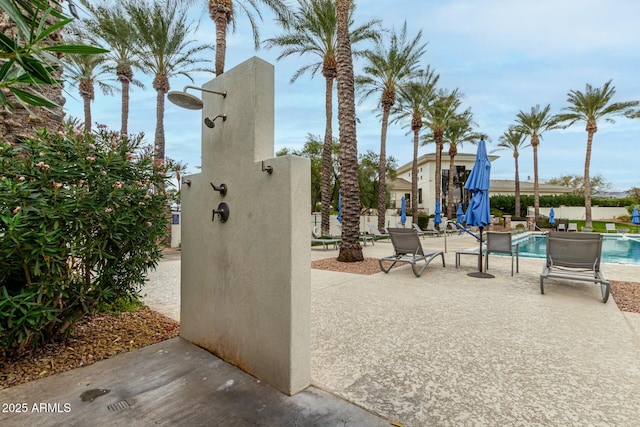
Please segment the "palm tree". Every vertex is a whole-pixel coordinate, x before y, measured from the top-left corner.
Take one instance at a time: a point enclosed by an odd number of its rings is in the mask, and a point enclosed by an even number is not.
[[[463,112],[454,116],[445,131],[443,141],[449,143],[449,148],[448,153],[450,158],[449,167],[449,178],[447,195],[447,214],[448,218],[453,218],[454,214],[454,205],[453,201],[455,168],[454,159],[458,152],[458,148],[465,142],[469,142],[474,143],[483,137],[483,134],[475,131],[473,127],[477,125],[473,121],[473,115],[469,109]]]
[[[258,17],[262,21],[262,15],[258,7],[259,2],[263,4],[273,11],[280,20],[287,20],[289,15],[288,6],[281,0],[209,0],[208,5],[210,17],[214,22],[216,30],[215,74],[219,75],[224,72],[226,49],[226,40],[227,30],[230,25],[235,32],[236,24],[236,9],[238,8],[246,14],[251,24],[254,39],[255,49],[258,50],[260,45],[259,29],[254,15],[251,11],[255,11]]]
[[[103,93],[110,95],[114,93],[115,88],[99,78],[109,73],[104,64],[107,60],[106,54],[89,55],[67,54],[62,60],[68,65],[71,72],[71,83],[78,86],[79,93],[83,100],[84,116],[84,125],[85,131],[90,131],[92,126],[91,103],[95,97],[95,84],[97,84]]]
[[[321,189],[321,235],[329,235],[330,219],[332,155],[332,148],[333,84],[336,77],[336,13],[334,0],[300,0],[300,5],[298,11],[293,13],[291,19],[279,21],[285,30],[284,34],[265,40],[265,44],[268,48],[277,47],[283,48],[283,52],[278,56],[278,60],[294,54],[302,55],[309,53],[315,55],[316,61],[306,65],[297,70],[291,79],[291,83],[295,82],[301,75],[309,71],[312,79],[319,70],[325,78],[325,129],[322,162]],[[375,40],[379,34],[376,30],[380,20],[373,20],[350,31],[351,46],[363,40]],[[350,6],[349,28],[354,24],[352,18],[355,8],[355,3]],[[352,50],[353,56],[361,56],[362,51]]]
[[[518,161],[521,150],[529,146],[526,142],[527,135],[512,128],[510,128],[499,137],[498,150],[503,149],[512,150],[515,163],[515,216],[520,218],[521,214],[520,186],[519,175],[519,166]]]
[[[570,105],[562,110],[567,112],[558,115],[559,121],[565,123],[567,127],[578,121],[586,122],[587,141],[584,174],[585,218],[585,227],[592,227],[591,196],[591,185],[589,172],[593,138],[598,129],[597,120],[603,120],[614,124],[612,117],[626,115],[630,117],[637,113],[632,108],[639,105],[640,101],[611,102],[616,91],[611,79],[600,88],[595,88],[586,83],[585,93],[578,90],[571,90],[568,94],[567,101]]]
[[[395,103],[397,90],[416,76],[419,65],[419,61],[426,49],[426,43],[421,43],[422,32],[420,30],[414,39],[409,39],[405,21],[399,35],[394,32],[390,35],[389,45],[385,46],[384,41],[378,40],[371,51],[365,53],[367,63],[363,69],[365,75],[357,77],[356,81],[362,92],[364,100],[373,93],[381,93],[379,108],[382,110],[379,183],[378,206],[378,229],[383,233],[385,228],[386,200],[386,139],[389,117],[391,109]]]
[[[539,215],[539,190],[538,167],[537,149],[542,138],[542,134],[546,131],[560,128],[558,117],[550,114],[550,103],[544,109],[540,109],[539,105],[532,107],[530,112],[526,113],[521,110],[517,115],[516,125],[514,126],[514,130],[522,133],[530,137],[530,144],[533,148],[534,174],[534,214],[536,221]]]
[[[186,38],[195,31],[187,20],[186,9],[180,7],[177,0],[156,0],[150,3],[131,1],[126,3],[125,7],[139,36],[136,46],[140,51],[140,65],[145,72],[154,73],[153,88],[157,91],[156,104],[156,125],[154,147],[156,159],[160,163],[164,163],[165,151],[164,118],[164,111],[165,95],[170,90],[169,78],[179,75],[183,75],[193,81],[189,73],[197,71],[213,71],[206,68],[195,66],[199,63],[211,61],[195,57],[195,55],[212,47],[208,45],[198,45],[194,47],[189,46],[194,42]]]
[[[412,179],[411,212],[413,223],[418,223],[418,158],[419,134],[423,126],[423,119],[430,104],[435,98],[436,86],[439,76],[428,66],[417,79],[399,87],[398,94],[398,102],[394,107],[391,112],[394,117],[393,123],[408,119],[410,122],[410,128],[413,133],[413,154],[412,171],[411,175]]]
[[[342,237],[343,243],[340,247],[338,261],[347,262],[363,261],[364,259],[359,239],[360,223],[360,194],[358,182],[358,164],[356,126],[353,61],[349,31],[349,13],[352,1],[348,0],[336,0],[336,54],[337,74],[339,135],[340,145],[340,175],[343,203]]]
[[[137,35],[135,26],[131,25],[124,9],[121,4],[109,7],[104,5],[95,6],[87,0],[81,0],[82,4],[91,15],[90,19],[83,21],[92,36],[111,49],[107,56],[108,60],[107,69],[115,73],[121,85],[122,100],[121,105],[121,135],[128,135],[129,100],[130,86],[132,84],[138,87],[143,87],[142,83],[134,78],[133,68],[139,66],[137,53],[134,48]]]
[[[434,102],[429,106],[424,120],[430,132],[423,136],[423,145],[429,143],[435,143],[436,146],[435,151],[436,156],[435,169],[435,199],[438,203],[441,199],[442,164],[442,153],[444,145],[444,136],[445,132],[455,117],[457,108],[461,105],[461,98],[463,95],[457,88],[452,91],[444,89],[438,90]]]

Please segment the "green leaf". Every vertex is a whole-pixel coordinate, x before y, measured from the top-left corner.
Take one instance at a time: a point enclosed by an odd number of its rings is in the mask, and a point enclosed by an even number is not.
[[[44,97],[41,97],[22,90],[15,87],[10,87],[9,89],[16,97],[30,105],[36,106],[49,107],[56,107],[60,105]]]
[[[84,55],[108,53],[110,50],[97,47],[84,45],[58,45],[54,46],[41,47],[41,50],[46,51],[63,53]]]

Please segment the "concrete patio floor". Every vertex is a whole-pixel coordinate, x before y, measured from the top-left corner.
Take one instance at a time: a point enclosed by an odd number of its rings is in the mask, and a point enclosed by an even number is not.
[[[599,425],[636,426],[640,421],[640,314],[622,313],[612,299],[603,305],[599,287],[585,282],[545,281],[545,296],[539,293],[539,278],[543,260],[520,258],[520,273],[510,277],[510,259],[492,255],[489,270],[496,278],[478,279],[466,275],[478,268],[476,258],[464,255],[460,269],[455,268],[455,250],[475,247],[477,243],[469,236],[448,236],[445,268],[435,259],[419,279],[414,276],[409,266],[367,276],[312,269],[312,388],[294,397],[283,396],[202,350],[177,338],[154,346],[87,367],[0,392],[0,401],[78,399],[78,377],[83,371],[110,376],[115,387],[143,388],[144,384],[158,382],[158,387],[140,395],[142,412],[138,417],[89,408],[83,417],[62,418],[67,425],[81,425],[93,415],[96,425],[132,424],[203,425],[269,425],[287,418],[262,418],[253,403],[261,399],[291,418],[282,425],[384,425],[394,421],[407,426],[442,425]],[[148,306],[179,321],[179,258],[161,262],[145,290]],[[639,281],[640,267],[603,264],[603,273],[610,280]],[[239,386],[233,395],[216,394],[217,382],[197,382],[196,378],[216,376],[218,382],[232,378]],[[158,377],[167,379],[168,364],[153,368],[163,354],[188,373],[169,381],[153,380]],[[392,245],[381,241],[363,248],[365,256],[377,258],[392,254]],[[253,418],[218,418],[221,405],[235,410],[226,414],[242,414],[242,404]],[[187,384],[206,397],[186,401],[179,392]],[[337,256],[337,251],[311,248],[312,260]],[[444,237],[422,239],[423,247],[444,249]],[[51,418],[32,417],[28,425],[56,425]],[[312,417],[309,412],[315,408],[314,417],[335,408],[334,418]],[[13,425],[28,418],[13,416],[0,424]],[[162,409],[171,412],[171,417],[161,418]],[[241,400],[248,392],[254,400]],[[99,364],[111,364],[109,369],[101,369]],[[195,411],[203,416],[193,418]]]

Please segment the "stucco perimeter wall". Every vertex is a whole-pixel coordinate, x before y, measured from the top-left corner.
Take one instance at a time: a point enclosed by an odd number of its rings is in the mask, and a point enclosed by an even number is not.
[[[592,220],[613,220],[622,216],[629,216],[629,213],[625,207],[591,207],[592,215]],[[585,207],[563,206],[558,207],[554,207],[554,218],[564,218],[572,220],[585,220]],[[549,216],[550,207],[540,207],[540,215]],[[528,210],[529,215],[533,215],[534,211],[531,206]]]
[[[293,156],[274,158],[274,105],[273,66],[257,58],[252,58],[204,85],[209,90],[227,91],[227,98],[205,93],[203,116],[193,121],[226,113],[227,120],[216,119],[214,129],[203,126],[201,173],[184,178],[191,180],[191,186],[183,185],[182,210],[181,336],[215,354],[287,394],[294,394],[310,385],[310,259],[308,225],[308,207],[310,203],[310,165],[308,159]],[[230,216],[223,224],[212,211],[221,201],[228,204]],[[228,192],[224,197],[209,184],[227,184]],[[272,175],[263,170],[263,165],[273,167]]]

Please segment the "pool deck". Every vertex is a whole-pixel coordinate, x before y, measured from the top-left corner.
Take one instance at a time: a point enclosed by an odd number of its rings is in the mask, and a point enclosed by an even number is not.
[[[598,286],[582,282],[546,281],[544,296],[538,291],[542,259],[520,258],[520,272],[511,278],[508,257],[491,256],[489,272],[496,276],[488,280],[467,276],[478,268],[474,257],[462,257],[460,269],[455,268],[455,251],[478,246],[472,236],[447,236],[446,268],[436,258],[420,278],[414,276],[409,265],[368,276],[311,269],[312,313],[312,387],[301,396],[274,398],[263,384],[258,389],[238,371],[211,355],[183,341],[173,340],[144,349],[87,367],[0,392],[4,400],[68,398],[83,376],[82,372],[105,373],[118,393],[139,391],[137,403],[131,411],[112,414],[101,406],[76,411],[62,418],[67,425],[80,425],[94,414],[97,425],[148,425],[153,423],[177,425],[207,425],[226,422],[231,425],[265,424],[269,419],[254,411],[256,402],[277,407],[291,418],[280,425],[383,425],[393,421],[406,426],[587,425],[636,426],[640,417],[640,314],[620,312],[612,298],[603,305]],[[178,257],[161,262],[145,290],[147,305],[179,321],[180,261]],[[198,373],[156,388],[152,368],[159,357],[168,357],[185,369],[195,363]],[[640,266],[602,264],[603,275],[610,280],[639,281]],[[378,258],[392,254],[392,244],[379,241],[362,249],[366,257]],[[335,410],[335,418],[314,423],[312,418],[301,418],[305,411],[321,412]],[[55,425],[54,418],[14,417],[10,421],[30,421],[32,425]],[[338,251],[311,248],[311,260],[338,256]],[[444,249],[444,237],[422,239],[424,248]],[[224,394],[214,392],[229,378],[239,378]],[[206,397],[189,401],[183,385]],[[218,414],[240,414],[245,404],[246,419],[222,418]],[[118,397],[113,394],[95,399],[105,405]],[[161,417],[167,408],[173,408],[172,419]],[[198,380],[202,376],[219,379],[217,383]],[[225,376],[215,376],[224,364]],[[325,404],[330,397],[340,398],[330,404]],[[162,365],[159,372],[170,368]]]

